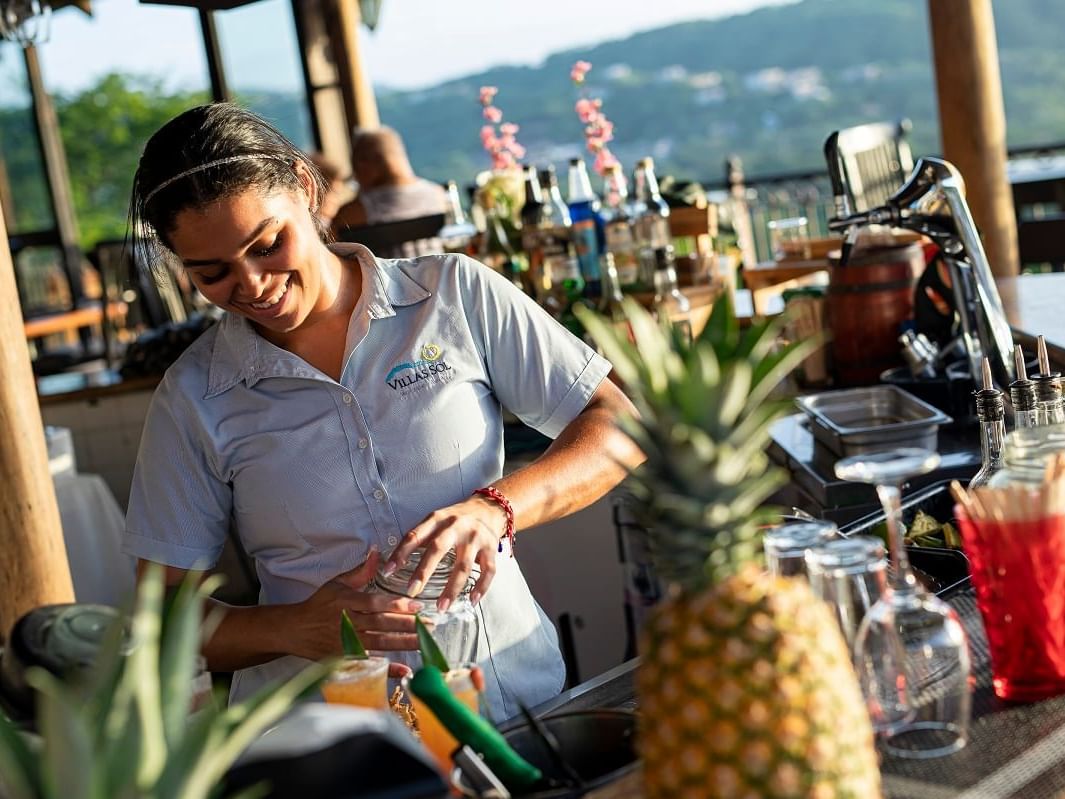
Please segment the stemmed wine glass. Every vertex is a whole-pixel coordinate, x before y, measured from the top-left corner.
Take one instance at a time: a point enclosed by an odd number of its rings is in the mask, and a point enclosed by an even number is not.
[[[836,475],[843,480],[873,484],[884,509],[890,549],[891,573],[887,591],[869,610],[858,629],[854,645],[855,665],[876,731],[887,753],[906,758],[928,758],[948,754],[961,748],[967,740],[970,705],[969,685],[970,661],[965,633],[954,609],[927,591],[917,580],[908,562],[901,519],[901,490],[906,479],[928,473],[939,466],[938,453],[911,447],[851,456],[836,462]]]

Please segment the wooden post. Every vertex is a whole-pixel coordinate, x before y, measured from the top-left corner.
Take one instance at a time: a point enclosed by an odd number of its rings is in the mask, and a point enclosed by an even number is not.
[[[965,181],[969,206],[980,231],[993,273],[997,276],[1011,276],[1019,273],[1019,256],[1015,215],[1011,191],[1006,172],[1006,125],[991,0],[928,0],[928,5],[944,157],[958,167]]]
[[[345,106],[350,127],[375,128],[380,127],[380,122],[375,97],[368,73],[363,65],[359,40],[359,29],[361,22],[358,0],[333,0],[334,23],[329,26],[333,45],[336,51]]]
[[[5,639],[15,621],[28,610],[43,604],[73,602],[74,595],[54,489],[49,469],[42,421],[25,338],[11,255],[2,213],[0,213],[0,539],[0,638]]]

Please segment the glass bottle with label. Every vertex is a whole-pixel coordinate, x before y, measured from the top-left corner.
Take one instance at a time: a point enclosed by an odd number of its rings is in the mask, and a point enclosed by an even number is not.
[[[542,275],[544,294],[543,304],[556,318],[563,320],[568,317],[571,304],[582,295],[584,286],[572,240],[571,231],[572,224],[568,209],[562,200],[553,166],[540,172],[541,188],[544,205],[541,216],[538,234],[542,257]]]
[[[542,238],[540,233],[544,211],[544,205],[539,175],[534,166],[526,166],[524,174],[524,185],[525,197],[521,212],[522,232],[521,236],[522,248],[527,258],[529,280],[533,287],[533,294],[542,304],[543,300],[543,257]]]
[[[429,626],[435,640],[450,664],[461,664],[475,661],[479,626],[477,611],[468,599],[479,573],[469,576],[458,598],[443,613],[436,608],[436,601],[442,594],[455,564],[455,552],[451,549],[440,561],[417,597],[426,606],[418,614]],[[398,597],[409,596],[408,587],[423,553],[419,550],[411,554],[406,564],[387,577],[378,570],[368,590]],[[420,654],[416,651],[388,652],[389,659],[402,662],[416,670],[422,665]]]
[[[598,296],[600,292],[599,256],[601,252],[602,224],[599,214],[599,201],[593,191],[584,160],[580,158],[570,159],[568,177],[568,208],[572,222],[571,233],[578,259],[580,271],[585,283],[585,295],[593,298]]]
[[[635,237],[639,262],[639,276],[638,283],[648,288],[653,285],[656,266],[656,250],[673,245],[669,222],[670,209],[660,194],[652,160],[649,156],[637,162],[634,174],[634,213]]]
[[[620,164],[615,164],[607,174],[605,180],[603,210],[605,249],[613,256],[622,292],[633,291],[639,278],[638,261],[631,209],[629,204],[626,178]]]
[[[654,252],[655,263],[654,282],[655,295],[654,302],[655,312],[659,319],[668,319],[688,342],[692,340],[691,315],[690,301],[680,292],[676,277],[674,256],[672,245],[656,248]]]

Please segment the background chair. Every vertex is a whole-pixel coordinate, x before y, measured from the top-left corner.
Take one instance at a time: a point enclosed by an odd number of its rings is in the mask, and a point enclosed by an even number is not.
[[[434,215],[389,222],[346,227],[341,229],[337,237],[339,241],[359,243],[367,247],[376,255],[384,257],[402,257],[431,252],[442,252],[442,247],[437,236],[445,225],[445,214]]]
[[[897,123],[872,123],[835,131],[828,136],[824,148],[829,174],[837,201],[837,216],[867,210],[881,205],[905,182],[913,168],[913,157],[905,137],[912,126],[905,118]],[[841,208],[841,200],[847,204]]]

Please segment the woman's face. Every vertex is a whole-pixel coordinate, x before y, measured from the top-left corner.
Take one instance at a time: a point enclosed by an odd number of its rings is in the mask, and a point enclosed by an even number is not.
[[[335,298],[336,287],[323,282],[323,270],[329,251],[323,247],[309,210],[309,199],[304,192],[280,189],[267,193],[252,189],[240,194],[219,200],[202,208],[186,210],[178,214],[168,237],[171,248],[181,260],[195,286],[211,304],[245,317],[264,331],[283,335],[297,330],[316,312],[327,310]]]

